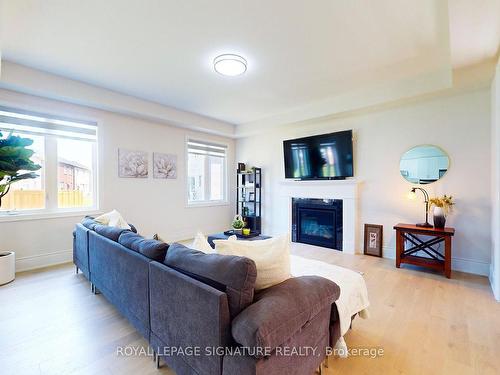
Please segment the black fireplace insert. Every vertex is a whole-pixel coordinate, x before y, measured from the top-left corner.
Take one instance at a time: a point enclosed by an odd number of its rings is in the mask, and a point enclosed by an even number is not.
[[[343,225],[342,221],[343,213],[343,200],[329,199],[292,198],[292,241],[314,245],[338,250],[342,251],[342,239]]]

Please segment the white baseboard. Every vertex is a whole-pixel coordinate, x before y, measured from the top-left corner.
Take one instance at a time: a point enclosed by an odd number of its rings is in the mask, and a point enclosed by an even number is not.
[[[490,263],[479,261],[469,259],[457,258],[452,258],[452,270],[455,270],[463,272],[475,274],[483,276],[489,276]]]
[[[16,258],[16,273],[45,267],[64,263],[71,262],[73,258],[72,254],[72,250],[65,250],[63,251],[59,251],[18,258]]]
[[[490,267],[489,279],[492,290],[496,300],[499,302],[500,302],[500,291],[497,287],[497,286],[493,264],[491,264]]]
[[[468,259],[452,257],[452,270],[454,270],[484,276],[490,276],[490,263]],[[383,257],[390,259],[395,259],[395,248],[386,246],[383,246]]]

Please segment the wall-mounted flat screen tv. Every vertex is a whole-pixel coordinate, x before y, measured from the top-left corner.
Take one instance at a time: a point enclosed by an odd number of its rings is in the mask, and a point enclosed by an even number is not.
[[[283,145],[284,149],[285,177],[292,179],[344,179],[347,177],[353,177],[353,153],[352,130],[345,131],[289,140],[284,140]]]

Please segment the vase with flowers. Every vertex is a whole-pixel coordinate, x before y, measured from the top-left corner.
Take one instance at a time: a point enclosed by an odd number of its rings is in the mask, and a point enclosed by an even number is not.
[[[446,223],[446,218],[452,210],[454,204],[453,197],[445,194],[441,197],[434,197],[429,200],[429,208],[432,209],[433,215],[433,222],[435,228],[444,228]]]
[[[241,232],[245,225],[245,223],[242,216],[240,215],[235,215],[235,216],[232,223],[232,227],[234,231],[236,231]]]

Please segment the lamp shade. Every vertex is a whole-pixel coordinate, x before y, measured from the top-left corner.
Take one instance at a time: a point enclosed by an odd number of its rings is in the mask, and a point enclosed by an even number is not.
[[[411,190],[407,195],[408,199],[412,200],[416,199],[416,194],[415,190]]]

